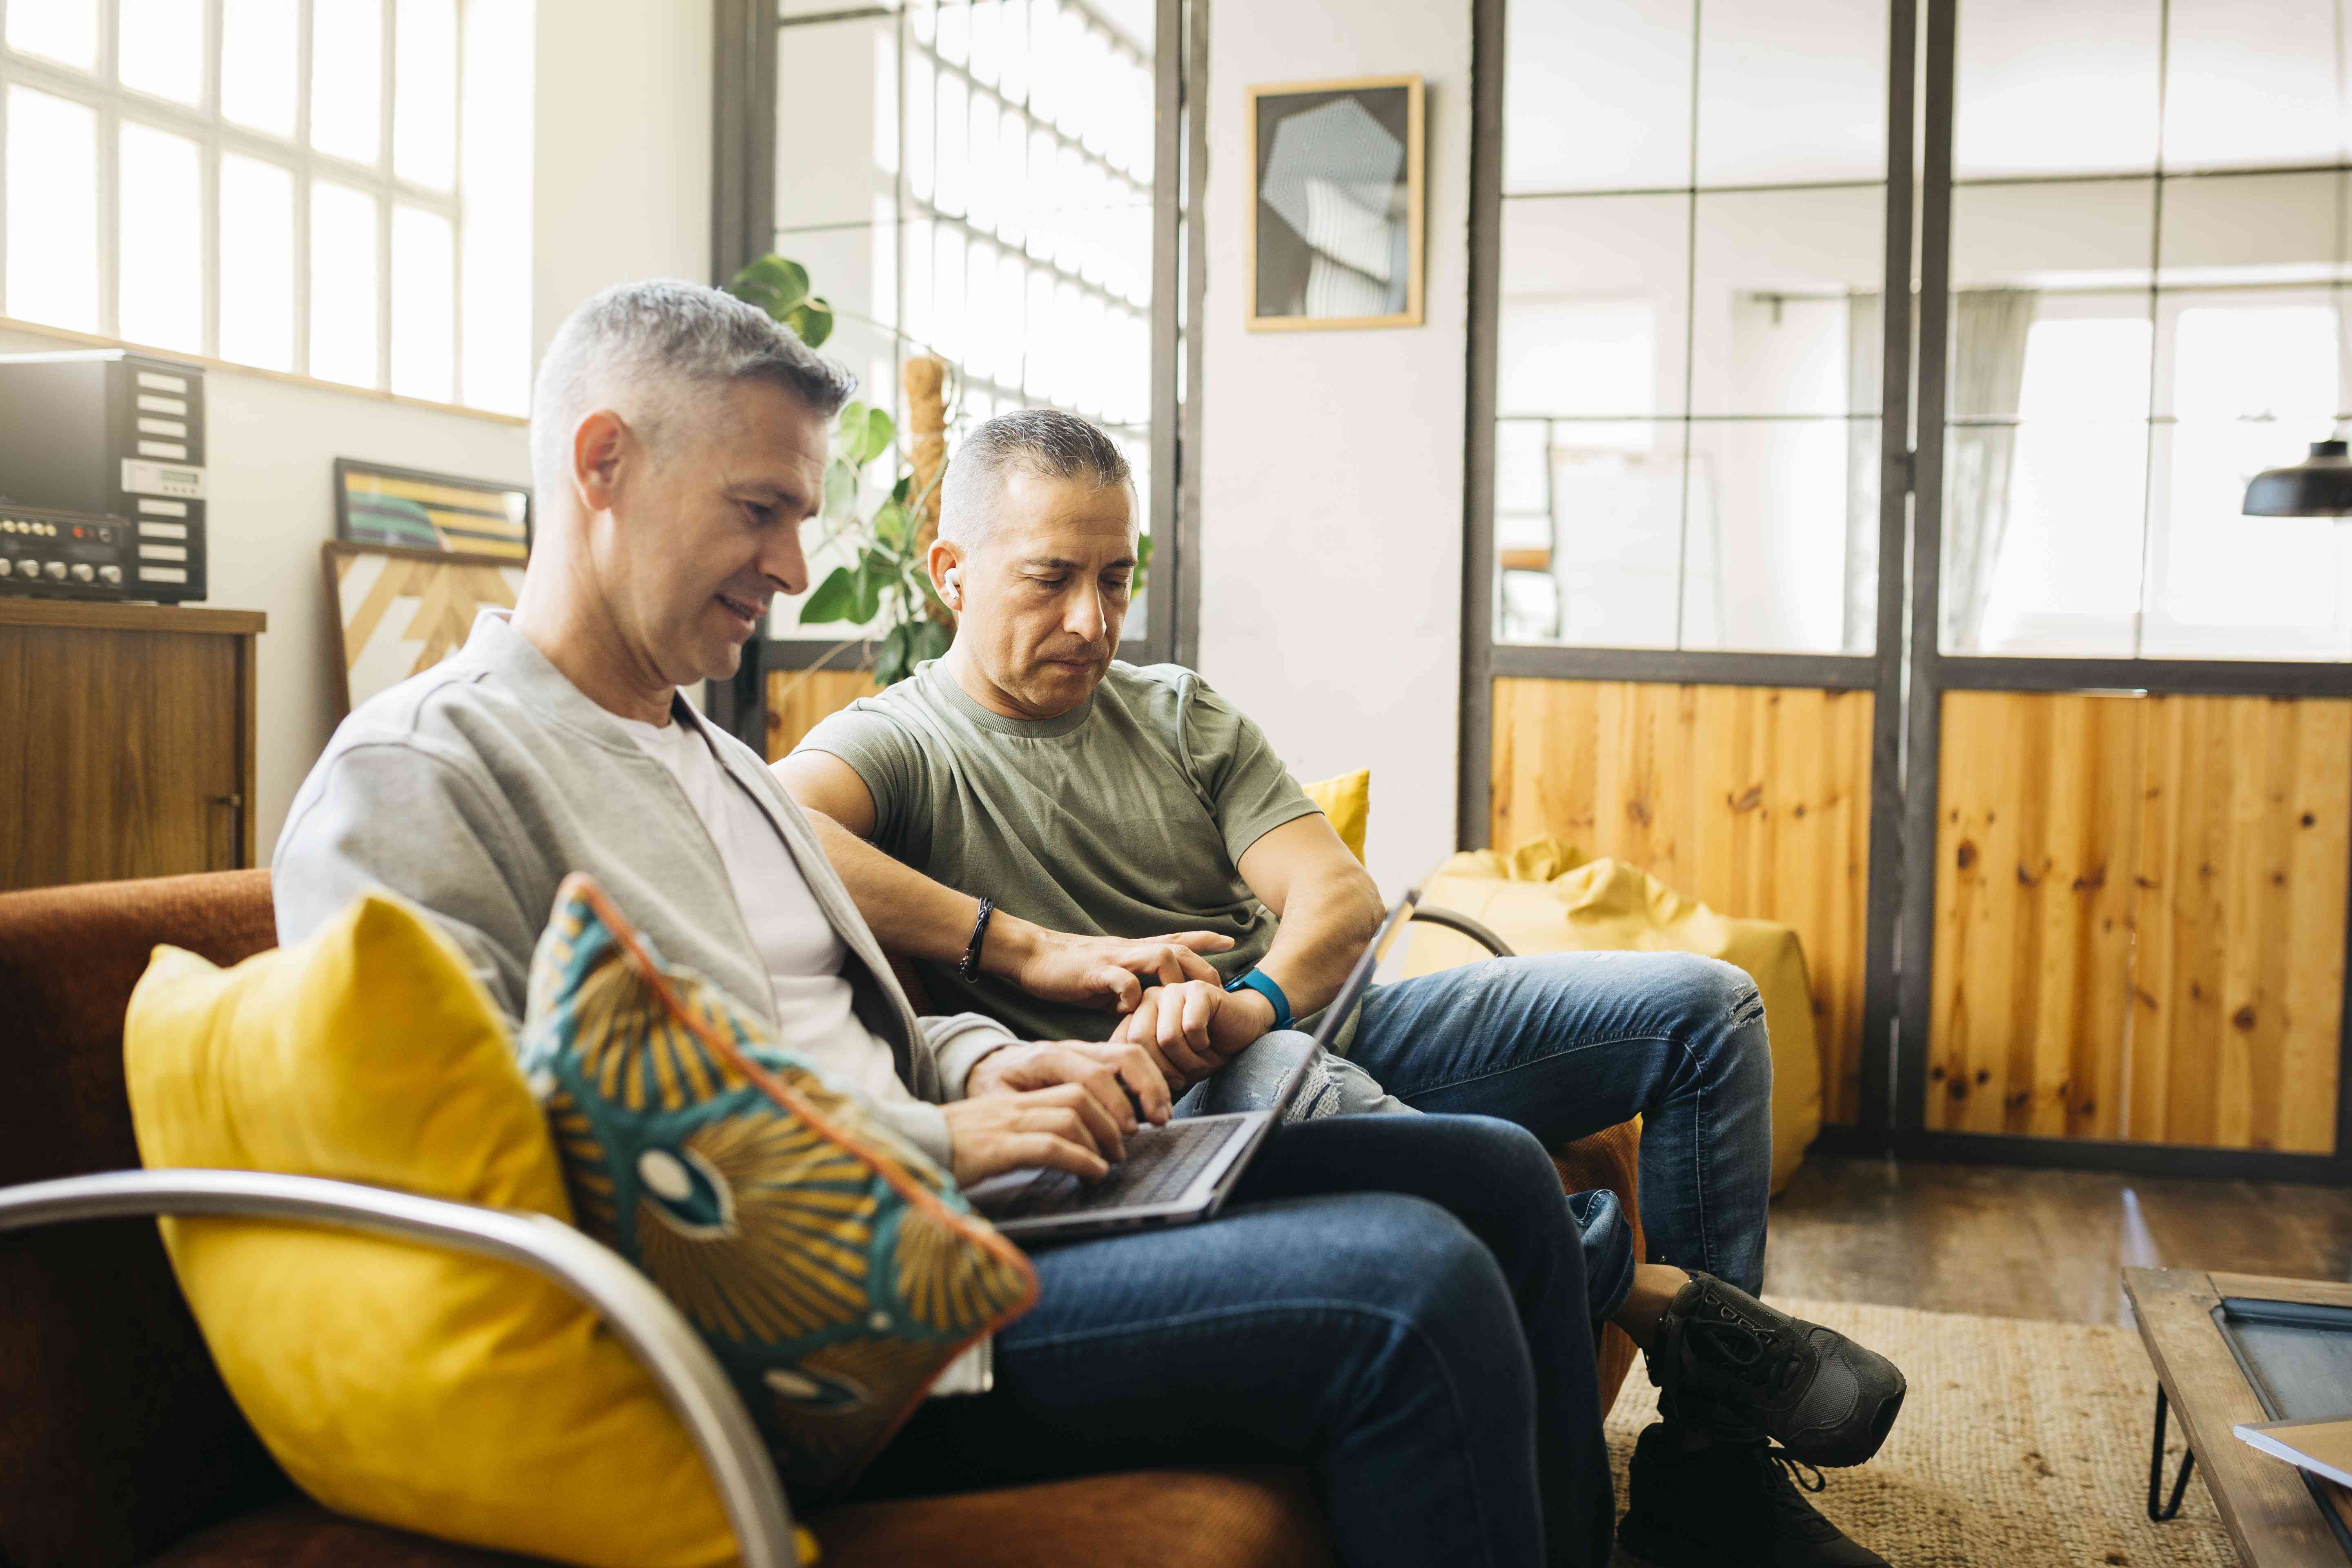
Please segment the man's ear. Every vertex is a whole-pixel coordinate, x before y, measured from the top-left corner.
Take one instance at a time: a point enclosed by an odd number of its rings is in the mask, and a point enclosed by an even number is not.
[[[584,416],[575,428],[572,446],[572,480],[585,511],[593,513],[611,510],[625,470],[639,448],[633,431],[618,414],[609,409],[598,409]]]
[[[961,612],[963,607],[966,557],[961,545],[943,538],[935,538],[927,553],[926,565],[934,590],[950,609]]]

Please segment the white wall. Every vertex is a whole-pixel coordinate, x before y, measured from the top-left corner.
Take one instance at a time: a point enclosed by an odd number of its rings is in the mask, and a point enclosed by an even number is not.
[[[341,456],[494,479],[528,480],[526,432],[512,423],[216,369],[207,374],[209,605],[266,611],[270,625],[259,643],[257,806],[257,851],[266,862],[295,792],[332,731],[333,654],[319,547],[333,534],[332,459]],[[532,237],[532,355],[578,301],[610,282],[651,276],[709,277],[712,15],[708,0],[539,0],[536,24]],[[63,345],[47,337],[0,331],[0,352],[50,352]]]
[[[713,16],[709,0],[539,0],[535,69],[535,181],[533,195],[534,361],[562,320],[580,301],[610,283],[659,276],[709,281],[712,133]]]
[[[1255,0],[1218,8],[1211,30],[1201,478],[1203,575],[1200,659],[1202,674],[1258,721],[1295,774],[1310,780],[1369,765],[1374,777],[1367,858],[1384,891],[1397,892],[1454,847],[1458,735],[1466,329],[1470,25],[1468,0],[1373,7],[1335,0]],[[1428,88],[1426,325],[1413,329],[1251,333],[1244,329],[1245,214],[1252,196],[1244,91],[1252,85],[1405,72],[1422,73]]]

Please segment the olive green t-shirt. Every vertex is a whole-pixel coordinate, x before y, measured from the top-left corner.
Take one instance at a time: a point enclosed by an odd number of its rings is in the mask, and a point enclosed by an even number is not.
[[[1278,921],[1248,890],[1236,862],[1264,833],[1317,810],[1272,751],[1261,731],[1191,670],[1171,664],[1138,668],[1116,660],[1088,702],[1050,721],[1005,719],[977,704],[938,660],[920,665],[912,677],[824,721],[795,749],[832,753],[856,770],[874,797],[876,846],[931,878],[1055,931],[1132,937],[1204,929],[1234,938],[1234,949],[1209,960],[1226,980],[1252,967],[1271,945]],[[1028,1038],[1107,1038],[1118,1016],[1042,1000],[990,975],[968,984],[949,965],[923,964],[933,1011],[988,1013]]]

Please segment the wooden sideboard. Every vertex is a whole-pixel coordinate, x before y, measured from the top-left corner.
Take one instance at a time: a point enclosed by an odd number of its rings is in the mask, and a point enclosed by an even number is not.
[[[267,617],[256,612],[159,605],[0,598],[0,889],[246,868],[255,859],[256,651]]]

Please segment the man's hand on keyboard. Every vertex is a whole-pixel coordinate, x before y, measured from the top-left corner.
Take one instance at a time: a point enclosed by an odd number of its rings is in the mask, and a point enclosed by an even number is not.
[[[988,1093],[942,1105],[950,1142],[952,1173],[959,1182],[968,1184],[1007,1170],[1037,1167],[1066,1171],[1087,1182],[1099,1181],[1125,1153],[1118,1128],[1094,1096],[1079,1085],[1065,1083],[1044,1089]]]
[[[965,1089],[968,1097],[1045,1089],[1067,1083],[1084,1088],[1123,1133],[1134,1131],[1139,1116],[1156,1125],[1168,1121],[1172,1100],[1162,1064],[1143,1046],[1078,1041],[1045,1041],[1003,1047],[984,1058],[971,1070]]]

